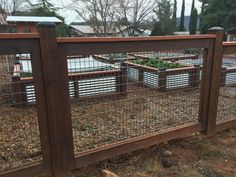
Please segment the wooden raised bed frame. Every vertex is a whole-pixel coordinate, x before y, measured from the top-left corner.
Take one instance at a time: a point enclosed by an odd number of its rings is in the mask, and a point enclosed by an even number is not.
[[[89,72],[81,73],[77,73],[69,74],[69,81],[73,81],[74,93],[74,97],[75,99],[79,99],[79,93],[78,82],[82,80],[95,79],[100,78],[104,78],[114,76],[116,79],[116,92],[118,93],[122,93],[126,92],[127,87],[125,85],[125,80],[127,80],[123,77],[127,75],[123,73],[126,71],[122,70],[114,69],[115,70],[101,71]],[[15,67],[14,72],[12,76],[12,89],[13,93],[12,93],[14,100],[13,99],[13,104],[18,105],[23,105],[28,103],[27,101],[27,97],[26,86],[28,85],[32,85],[34,84],[33,77],[20,77],[19,65],[18,63]],[[96,95],[94,97],[106,97],[104,96],[112,95],[112,91],[111,93]],[[92,98],[94,96],[83,96],[83,99]]]

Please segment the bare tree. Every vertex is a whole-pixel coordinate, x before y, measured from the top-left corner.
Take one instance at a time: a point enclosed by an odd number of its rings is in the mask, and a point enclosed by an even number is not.
[[[119,6],[119,13],[117,13],[117,19],[116,23],[121,33],[122,33],[122,26],[125,26],[128,31],[128,35],[130,36],[134,36],[135,32],[136,31],[140,30],[142,27],[143,31],[147,28],[147,21],[150,21],[152,18],[154,14],[153,11],[157,6],[158,4],[158,0],[118,0]]]
[[[26,1],[22,0],[0,0],[0,14],[3,18],[2,20],[3,23],[6,22],[6,17],[9,15],[14,15],[19,11],[23,10],[25,6]]]
[[[67,10],[68,9],[73,10],[86,22],[91,26],[96,34],[100,36],[107,36],[110,31],[114,29],[114,23],[113,25],[114,16],[116,12],[116,0],[72,0],[72,3],[66,5]]]

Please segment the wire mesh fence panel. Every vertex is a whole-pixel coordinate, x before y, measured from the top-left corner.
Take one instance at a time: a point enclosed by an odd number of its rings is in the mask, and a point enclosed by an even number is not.
[[[170,129],[198,123],[198,119],[200,95],[200,89],[201,71],[203,67],[203,49],[189,49],[187,50],[155,51],[151,52],[121,53],[84,56],[74,56],[73,68],[70,61],[71,57],[68,57],[69,83],[70,89],[74,143],[75,154],[121,142],[137,137],[166,131]]]
[[[221,78],[221,85],[219,98],[218,107],[217,119],[217,123],[219,123],[223,121],[232,120],[230,119],[235,119],[236,115],[236,54],[225,54],[223,57],[222,69]]]
[[[41,162],[42,158],[41,153],[39,133],[38,126],[38,121],[37,117],[36,108],[27,103],[35,103],[35,94],[33,88],[34,86],[32,80],[32,70],[30,60],[30,54],[15,54],[11,55],[1,55],[0,58],[0,117],[1,124],[0,127],[0,172],[6,171],[34,163]]]

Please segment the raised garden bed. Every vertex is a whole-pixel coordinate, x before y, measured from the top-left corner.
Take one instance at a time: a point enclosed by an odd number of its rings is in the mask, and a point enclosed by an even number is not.
[[[110,94],[124,92],[125,88],[123,83],[124,79],[122,79],[124,75],[122,70],[108,66],[109,67],[104,67],[96,69],[97,68],[93,68],[89,70],[78,72],[70,72],[68,78],[69,76],[69,85],[70,97],[73,98],[78,99],[110,95]],[[12,100],[13,104],[17,105],[22,104],[35,104],[36,98],[34,84],[32,73],[28,72],[22,72],[21,69],[20,64],[16,64],[14,67],[14,71],[12,77]]]
[[[199,66],[185,65],[177,63],[162,60],[158,58],[148,59],[143,59],[131,62],[126,62],[127,67],[128,77],[129,79],[150,87],[154,88],[160,91],[160,92],[164,92],[170,90],[176,90],[185,88],[198,87],[200,82],[200,73],[201,67]]]
[[[96,59],[95,60],[105,63],[114,64],[119,63],[130,60],[136,60],[136,57],[133,56],[128,54],[107,54],[105,55],[96,55],[92,56]]]
[[[221,82],[221,86],[235,86],[236,84],[236,67],[229,67],[227,68],[222,68]]]

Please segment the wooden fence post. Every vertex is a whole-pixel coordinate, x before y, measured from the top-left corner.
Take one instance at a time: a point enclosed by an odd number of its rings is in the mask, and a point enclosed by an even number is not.
[[[222,67],[221,80],[221,86],[225,86],[226,84],[227,70],[228,69],[224,67],[223,69]]]
[[[26,104],[27,100],[26,99],[26,90],[25,86],[26,87],[24,82],[21,82],[20,76],[12,76],[12,87],[14,100],[14,104],[17,105],[22,105]]]
[[[38,29],[40,37],[41,55],[41,66],[39,66],[42,71],[43,75],[43,91],[45,98],[46,110],[46,114],[48,122],[50,142],[51,161],[52,171],[53,177],[69,177],[69,171],[71,168],[74,161],[73,140],[72,134],[71,111],[70,107],[69,86],[69,81],[67,67],[67,61],[62,59],[62,58],[59,54],[55,31],[55,24],[51,23],[38,23]]]
[[[212,63],[212,71],[211,76],[210,89],[208,111],[207,121],[206,130],[206,134],[210,136],[215,134],[216,132],[216,123],[218,104],[220,87],[221,83],[222,66],[223,54],[224,29],[219,27],[214,27],[208,30],[210,31],[208,32],[216,34],[216,38],[214,48],[214,53]]]
[[[143,68],[141,68],[138,70],[139,74],[139,78],[138,83],[139,85],[143,85],[144,81],[144,72]]]
[[[164,69],[160,69],[160,71],[158,73],[158,91],[161,92],[166,92],[167,88],[167,74],[166,69],[162,68]]]
[[[200,83],[200,79],[201,67],[200,65],[195,65],[196,69],[195,78],[194,83],[194,87],[199,87]]]
[[[122,94],[123,93],[127,93],[127,88],[128,80],[127,65],[126,63],[122,62],[121,65],[121,69],[122,73],[121,78],[121,85],[120,86]]]
[[[79,99],[79,87],[78,83],[79,85],[79,80],[77,79],[78,80],[73,80],[74,93],[74,97],[75,99]]]

